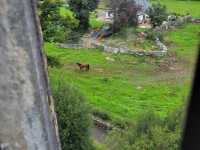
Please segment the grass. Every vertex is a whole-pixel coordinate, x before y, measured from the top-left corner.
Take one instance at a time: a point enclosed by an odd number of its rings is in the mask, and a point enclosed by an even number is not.
[[[166,5],[169,12],[173,13],[177,13],[182,15],[186,15],[188,13],[195,17],[200,18],[200,10],[199,12],[200,5],[200,1],[190,0],[152,0],[152,2],[160,2],[162,4]]]
[[[144,57],[139,58],[128,55],[104,53],[97,49],[65,49],[57,48],[53,43],[45,43],[45,49],[48,56],[57,57],[62,65],[60,68],[53,67],[49,67],[50,77],[53,84],[56,84],[56,79],[63,79],[63,84],[67,82],[79,88],[81,92],[85,95],[95,111],[103,112],[109,115],[113,122],[133,122],[137,117],[140,114],[145,110],[153,111],[162,117],[166,116],[167,113],[183,103],[187,97],[189,91],[192,72],[187,70],[186,66],[193,67],[191,62],[188,64],[181,60],[174,67],[181,68],[181,72],[180,70],[165,72],[159,70],[159,59],[155,59]],[[187,60],[194,59],[196,52],[195,50],[197,42],[197,32],[191,32],[192,29],[199,30],[198,25],[188,25],[183,28],[177,30],[166,34],[167,42],[171,42],[170,52],[176,52],[179,57],[186,56],[182,59]],[[76,62],[87,63],[91,64],[91,70],[88,72],[80,72],[75,64]],[[106,60],[111,57],[114,61]],[[183,33],[188,36],[186,39],[183,35]],[[191,44],[185,44],[189,40]]]
[[[183,27],[179,29],[176,29],[172,32],[167,32],[165,36],[165,40],[171,47],[171,51],[176,52],[177,56],[185,60],[189,61],[189,62],[194,64],[196,60],[197,52],[197,46],[200,41],[200,25],[190,24],[188,25]]]

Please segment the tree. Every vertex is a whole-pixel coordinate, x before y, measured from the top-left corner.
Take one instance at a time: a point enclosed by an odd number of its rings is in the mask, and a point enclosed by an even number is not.
[[[153,4],[152,7],[151,7],[147,10],[147,14],[148,14],[151,20],[153,27],[159,26],[163,23],[162,22],[166,20],[168,15],[167,12],[166,6],[164,5],[159,4],[161,3],[155,3],[157,4]]]
[[[81,30],[87,30],[89,26],[89,15],[91,11],[95,10],[98,4],[98,0],[69,0],[68,3],[70,8],[74,13],[75,11],[76,18],[80,21],[79,28]]]
[[[61,144],[63,150],[93,150],[93,146],[90,140],[90,136],[89,131],[91,123],[91,118],[89,110],[90,110],[86,102],[84,97],[79,93],[79,91],[70,86],[65,84],[60,84],[64,82],[62,81],[56,81],[57,85],[58,86],[53,88],[53,94],[55,101],[55,105],[58,121]]]
[[[113,30],[115,32],[119,31],[122,27],[127,26],[136,26],[137,24],[137,15],[138,13],[141,9],[141,7],[136,4],[134,0],[110,0],[110,1],[109,5],[114,15]]]
[[[69,38],[70,34],[74,28],[78,26],[79,22],[75,19],[74,15],[71,11],[64,8],[64,2],[61,0],[40,0],[39,3],[39,15],[42,29],[43,33],[44,40],[49,42],[53,41],[54,42],[62,42]]]

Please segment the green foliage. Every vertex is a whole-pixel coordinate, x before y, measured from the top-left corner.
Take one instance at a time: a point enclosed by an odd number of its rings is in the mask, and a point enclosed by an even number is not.
[[[114,0],[110,0],[109,3],[111,9],[112,9],[114,17],[113,28],[113,32],[117,32],[121,30],[123,27],[128,26],[136,26],[137,24],[137,16],[138,12],[141,8],[134,2],[136,1],[130,1]]]
[[[90,18],[89,23],[91,28],[94,29],[98,29],[102,27],[105,23],[102,21],[97,20],[96,15],[93,11],[90,15]]]
[[[93,145],[95,146],[95,150],[110,150],[106,148],[105,145],[98,143],[94,141],[93,143],[95,143]]]
[[[156,3],[152,4],[152,6],[147,10],[147,14],[148,14],[154,27],[159,26],[163,23],[162,22],[166,20],[168,15],[167,12],[166,6],[159,3]]]
[[[90,134],[89,135],[89,130],[91,123],[90,118],[91,118],[88,105],[86,103],[85,99],[79,92],[79,91],[68,85],[64,84],[60,84],[64,82],[64,81],[59,80],[57,81],[53,81],[55,82],[53,88],[53,94],[55,101],[55,106],[57,114],[59,129],[60,137],[62,148],[64,150],[92,150],[94,149],[91,142],[89,138]]]
[[[57,58],[53,56],[47,56],[47,60],[48,66],[53,67],[60,67],[61,65],[58,58]]]
[[[161,119],[153,113],[151,112],[147,112],[140,116],[143,117],[139,119],[134,127],[127,128],[125,131],[120,131],[122,132],[116,131],[112,132],[108,137],[106,143],[107,146],[108,144],[111,148],[111,150],[145,150],[176,150],[180,149],[181,136],[181,132],[182,128],[179,126],[182,124],[184,113],[182,109],[181,113],[178,111],[176,111],[171,114],[163,120]],[[172,129],[168,126],[173,122],[174,127],[178,127],[174,129]]]
[[[152,30],[148,30],[150,31],[147,31],[147,37],[145,37],[149,40],[155,41],[157,37],[158,38],[162,41],[163,41],[163,33],[161,32],[156,32]]]
[[[64,3],[62,0],[40,0],[39,3],[39,15],[42,29],[43,33],[44,40],[50,42],[62,42],[69,38],[69,36],[74,28],[78,26],[79,22],[75,18],[72,12],[63,7]]]
[[[71,10],[76,14],[76,18],[80,21],[79,28],[81,30],[87,30],[89,26],[89,22],[90,12],[91,12],[95,9],[96,9],[98,2],[98,0],[69,0],[68,3]]]

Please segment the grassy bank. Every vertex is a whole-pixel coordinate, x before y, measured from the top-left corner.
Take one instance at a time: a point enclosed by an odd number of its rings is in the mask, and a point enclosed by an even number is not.
[[[49,67],[50,77],[53,84],[56,84],[56,79],[63,78],[63,83],[68,82],[79,88],[81,92],[85,95],[95,111],[106,113],[114,122],[131,122],[138,117],[137,116],[145,111],[151,110],[162,117],[166,115],[171,110],[182,104],[187,97],[190,85],[192,67],[191,59],[194,63],[195,58],[197,41],[198,41],[197,32],[199,29],[199,25],[188,25],[185,27],[166,34],[166,40],[170,47],[170,53],[175,52],[175,56],[176,62],[167,68],[161,64],[171,59],[170,55],[159,59],[144,57],[140,58],[128,55],[114,54],[104,53],[97,49],[67,49],[57,48],[54,44],[46,43],[45,48],[47,55],[58,58],[61,65],[60,67]],[[80,72],[75,64],[76,62],[87,63],[91,64],[91,70],[88,72]],[[190,32],[192,28],[194,32]],[[183,36],[183,34],[188,36]]]
[[[195,17],[196,17],[200,18],[200,10],[199,12],[200,5],[200,1],[190,0],[152,0],[152,2],[159,2],[165,5],[166,5],[167,8],[169,12],[174,13],[183,14],[181,15],[186,15],[188,13]]]

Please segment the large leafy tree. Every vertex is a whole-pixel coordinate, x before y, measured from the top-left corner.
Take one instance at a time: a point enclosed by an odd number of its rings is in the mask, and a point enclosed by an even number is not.
[[[74,28],[78,26],[79,22],[76,18],[75,20],[74,14],[68,9],[64,7],[64,2],[61,0],[39,0],[38,7],[40,9],[38,9],[40,20],[43,33],[44,40],[50,42],[62,42],[69,38],[70,34]]]
[[[166,20],[168,15],[167,12],[166,6],[159,3],[154,3],[147,11],[147,13],[151,19],[152,24],[154,27],[158,26],[162,24],[162,22]]]
[[[133,26],[137,25],[137,15],[141,8],[140,6],[136,4],[134,0],[109,0],[109,5],[114,15],[113,30],[115,32],[119,31],[122,27],[127,26]]]
[[[76,17],[80,22],[79,27],[79,29],[83,30],[87,30],[89,26],[89,16],[90,12],[97,8],[98,2],[100,0],[68,0],[68,3],[70,8],[74,13],[75,11]]]

